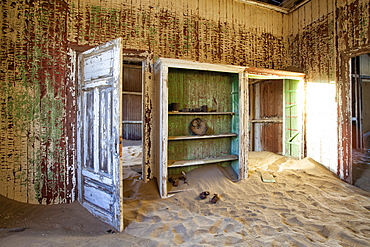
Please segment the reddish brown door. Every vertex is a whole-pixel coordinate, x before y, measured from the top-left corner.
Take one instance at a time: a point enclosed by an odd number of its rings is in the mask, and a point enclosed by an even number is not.
[[[250,86],[251,103],[250,101],[251,113],[251,145],[252,151],[270,151],[278,154],[282,154],[283,126],[283,79],[269,79],[267,80],[253,80]]]

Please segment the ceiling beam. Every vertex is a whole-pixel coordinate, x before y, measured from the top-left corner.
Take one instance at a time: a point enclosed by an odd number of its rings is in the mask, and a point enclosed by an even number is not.
[[[283,14],[288,14],[289,10],[289,9],[281,7],[276,6],[271,4],[260,2],[252,0],[235,0],[244,3],[255,5],[266,8],[277,11],[278,12],[285,13]]]
[[[301,7],[307,3],[311,1],[312,0],[305,0],[303,1],[302,1],[295,6],[292,6],[289,11],[289,13],[290,13]]]
[[[254,0],[235,0],[243,3],[255,5],[273,10],[286,14],[288,14],[292,12],[301,7],[307,3],[311,1],[312,0],[304,0],[299,3],[295,5],[295,2],[297,2],[297,0],[285,0],[279,5],[281,6],[277,6],[263,2],[258,1]]]
[[[278,6],[282,7],[290,9],[290,8],[294,6],[297,1],[298,0],[285,0]]]

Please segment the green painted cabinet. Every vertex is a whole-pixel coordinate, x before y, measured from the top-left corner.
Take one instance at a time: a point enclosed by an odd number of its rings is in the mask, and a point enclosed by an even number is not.
[[[247,98],[247,90],[243,67],[203,63],[174,59],[159,58],[155,64],[155,80],[157,84],[157,104],[159,112],[157,112],[159,133],[156,144],[158,157],[156,161],[158,186],[162,197],[167,197],[170,188],[168,178],[204,165],[215,164],[232,167],[238,179],[246,178],[247,158],[247,116],[246,112]]]

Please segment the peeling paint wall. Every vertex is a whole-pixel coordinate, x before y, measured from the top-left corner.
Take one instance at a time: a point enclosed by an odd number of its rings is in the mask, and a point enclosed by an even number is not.
[[[312,158],[334,172],[337,172],[338,154],[337,141],[338,143],[337,130],[337,113],[335,93],[335,85],[330,82],[335,82],[335,49],[334,45],[335,35],[334,25],[335,21],[334,10],[334,0],[312,0],[288,15],[288,38],[289,66],[297,68],[306,74],[306,119],[305,126],[306,154],[304,155]]]
[[[334,31],[334,0],[312,0],[298,9],[289,14],[287,26],[288,32],[288,49],[289,57],[288,66],[292,66],[298,68],[307,74],[306,81],[319,82],[327,83],[335,80],[335,68]]]
[[[127,1],[103,1],[92,0],[88,1],[71,1],[68,19],[68,40],[72,43],[80,45],[97,45],[118,37],[123,37],[126,48],[131,49],[150,50],[158,57],[178,58],[198,61],[272,68],[278,69],[285,67],[284,57],[285,53],[285,45],[282,33],[284,14],[264,8],[231,0],[222,0],[150,1],[145,0]]]
[[[68,5],[63,1],[2,1],[0,4],[1,8],[0,37],[1,37],[0,60],[0,99],[1,103],[0,134],[0,194],[12,199],[24,202],[49,204],[54,203],[70,202],[74,200],[73,190],[74,168],[66,159],[66,154],[70,152],[67,138],[70,131],[66,116],[71,106],[66,80],[67,62],[66,48],[67,44],[67,32],[66,19],[68,11]]]
[[[352,183],[352,147],[351,143],[352,135],[351,104],[349,74],[349,62],[351,57],[357,56],[366,53],[370,53],[370,2],[366,0],[353,0],[351,1],[337,1],[335,6],[336,26],[336,63],[337,69],[336,73],[337,79],[338,115],[338,128],[339,137],[338,150],[339,154],[338,161],[338,165],[339,175],[344,178],[347,182]]]
[[[29,0],[17,1],[5,0],[1,2],[0,35],[0,76],[1,80],[0,157],[0,195],[23,202],[49,204],[75,201],[75,166],[76,154],[75,145],[76,97],[73,60],[75,55],[74,49],[79,46],[95,46],[122,36],[127,49],[149,50],[155,57],[179,58],[198,61],[280,69],[285,67],[286,42],[283,36],[283,27],[284,14],[258,6],[245,4],[234,0],[142,1],[94,0],[87,1],[71,0]]]
[[[75,55],[74,49],[79,46],[95,46],[122,36],[127,49],[149,50],[156,57],[178,58],[213,63],[219,63],[277,69],[283,69],[289,66],[297,67],[307,73],[307,81],[326,83],[333,81],[337,86],[338,112],[328,111],[339,116],[338,135],[331,146],[337,144],[337,157],[331,154],[329,160],[338,164],[336,171],[343,179],[350,181],[350,136],[349,103],[347,74],[349,57],[369,50],[369,21],[370,9],[368,0],[313,0],[287,15],[259,6],[246,4],[235,0],[152,0],[132,0],[128,1],[108,0],[25,0],[21,1],[3,0],[0,4],[0,103],[0,194],[22,202],[50,204],[75,201],[75,175],[75,145],[76,97],[73,59]],[[312,114],[310,121],[319,121],[319,115]],[[331,126],[332,122],[323,122],[324,126]],[[153,156],[153,148],[146,156]]]
[[[323,119],[321,111],[307,113],[306,133],[314,134],[315,124],[319,122],[321,128],[316,137],[310,136],[307,146],[307,155],[314,157],[325,166],[332,170],[341,178],[350,183],[352,182],[351,151],[351,118],[350,85],[348,81],[349,75],[349,61],[350,57],[370,52],[370,3],[366,0],[313,0],[288,15],[288,45],[289,60],[287,64],[298,68],[307,74],[307,83],[336,83],[336,95],[329,104],[321,103],[327,107],[323,110],[327,117]],[[325,85],[321,87],[315,85],[316,90],[325,90],[333,87]],[[333,128],[337,131],[337,135],[320,135],[319,132],[332,133]],[[311,104],[309,100],[320,100],[320,97],[308,97],[307,105]],[[336,106],[329,109],[328,105]],[[322,148],[315,148],[315,146],[322,146]],[[316,94],[320,95],[322,91]],[[328,95],[332,95],[331,91]]]

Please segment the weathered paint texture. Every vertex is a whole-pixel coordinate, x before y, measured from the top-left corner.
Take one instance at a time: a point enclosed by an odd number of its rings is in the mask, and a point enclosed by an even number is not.
[[[49,204],[51,203],[70,202],[74,200],[73,189],[74,170],[72,164],[66,160],[66,154],[69,147],[67,138],[70,134],[69,124],[66,117],[68,110],[73,107],[70,101],[66,80],[67,60],[66,48],[67,44],[67,31],[66,20],[68,9],[67,3],[61,1],[1,1],[1,47],[0,51],[1,61],[0,69],[1,87],[0,91],[1,111],[0,136],[1,140],[0,153],[1,165],[0,180],[1,186],[0,193],[4,196],[24,202]]]
[[[290,66],[295,66],[307,73],[308,80],[318,82],[337,82],[337,94],[339,123],[337,140],[339,153],[337,174],[350,182],[349,147],[350,133],[348,88],[346,63],[349,57],[369,50],[369,2],[365,0],[313,0],[287,15],[273,10],[232,0],[183,0],[153,1],[141,0],[127,1],[109,0],[105,1],[93,0],[88,1],[74,0],[25,0],[21,1],[3,0],[0,4],[0,88],[1,109],[0,114],[0,194],[18,201],[49,204],[75,201],[75,142],[76,101],[73,58],[72,47],[98,45],[122,36],[126,49],[148,50],[156,57],[178,58],[203,62],[281,69]],[[146,129],[152,129],[151,118],[145,123]],[[154,149],[148,149],[148,156],[153,156]],[[145,98],[147,106],[153,99]],[[145,117],[149,108],[145,108]]]
[[[307,76],[306,81],[322,82],[326,83],[332,80],[335,81],[335,74],[334,45],[334,32],[333,27],[334,23],[333,12],[321,17],[321,18],[309,23],[305,26],[299,29],[299,33],[293,33],[288,36],[288,40],[289,46],[288,50],[289,54],[289,59],[288,66],[293,66],[306,73]],[[298,10],[299,14],[299,18],[305,18],[305,14],[304,11],[313,3],[311,2]],[[292,25],[299,25],[294,17]],[[296,15],[294,11],[291,15]],[[288,30],[293,30],[293,27]]]
[[[0,193],[10,198],[25,202],[50,204],[75,201],[75,123],[76,119],[75,83],[73,73],[75,69],[71,63],[74,54],[66,47],[87,46],[95,46],[118,37],[123,37],[126,48],[151,51],[156,56],[188,59],[210,62],[273,68],[283,68],[286,49],[282,32],[284,15],[261,7],[248,5],[233,0],[217,1],[106,1],[63,1],[59,0],[43,1],[5,1],[1,2],[0,34],[1,38],[1,98],[2,103],[1,116],[1,152]]]
[[[156,57],[166,57],[186,59],[199,61],[238,65],[246,65],[258,67],[281,68],[285,66],[284,61],[285,47],[282,31],[283,27],[282,22],[285,15],[281,13],[231,0],[220,0],[156,1],[92,1],[71,1],[68,19],[68,40],[72,43],[82,45],[86,44],[95,45],[122,36],[126,48],[152,51]]]
[[[329,143],[322,138],[330,138],[330,145],[316,150],[315,156],[320,157],[318,161],[329,167],[337,167],[333,171],[341,178],[350,183],[352,182],[351,149],[351,104],[349,76],[349,63],[350,57],[370,52],[370,3],[366,0],[329,0],[325,1],[313,0],[288,15],[289,23],[288,48],[289,58],[288,65],[297,67],[307,74],[307,81],[317,83],[336,83],[336,98],[331,99],[336,101],[329,104],[335,103],[338,107],[332,107],[331,111],[326,109],[326,114],[337,115],[336,121],[331,117],[323,119],[320,113],[307,116],[307,121],[315,122],[319,121],[324,129],[338,124],[338,134],[329,136],[318,135],[316,141],[308,142],[308,146],[319,146],[323,143]],[[320,100],[318,96],[315,100]]]
[[[366,53],[370,53],[370,2],[366,0],[349,1],[346,5],[340,1],[336,2],[335,10],[336,22],[336,59],[337,69],[336,73],[337,77],[338,117],[339,140],[338,147],[339,154],[338,165],[338,174],[348,182],[352,184],[352,147],[351,143],[352,137],[352,122],[351,105],[349,73],[349,62],[351,57],[357,56]]]

